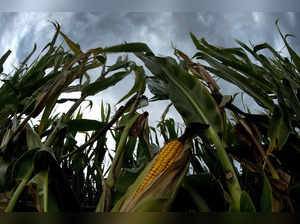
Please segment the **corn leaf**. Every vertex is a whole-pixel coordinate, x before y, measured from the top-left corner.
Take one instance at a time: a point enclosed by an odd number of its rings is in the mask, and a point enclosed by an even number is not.
[[[80,48],[80,45],[79,45],[75,43],[70,39],[62,32],[60,30],[60,33],[66,42],[67,44],[74,53],[76,55],[78,55],[83,52],[81,50]]]
[[[156,77],[147,77],[146,81],[147,85],[147,86],[152,94],[155,95],[149,100],[151,101],[164,100],[169,99],[168,94],[168,88],[167,83],[166,83],[160,79],[159,79]]]
[[[240,202],[240,211],[243,212],[256,212],[256,209],[252,200],[248,193],[246,191],[242,191]]]
[[[268,81],[263,78],[264,72],[259,72],[258,74],[257,66],[254,65],[249,61],[247,56],[244,56],[244,59],[246,59],[246,63],[235,58],[227,52],[227,54],[220,54],[220,50],[214,46],[210,45],[202,38],[201,44],[195,36],[191,32],[191,37],[195,46],[202,52],[197,52],[197,57],[206,61],[210,66],[204,66],[207,70],[239,87],[255,99],[261,106],[269,109],[273,109],[274,105],[272,99],[268,96],[267,91],[272,91],[272,85],[270,85]],[[257,57],[256,53],[249,48],[243,43],[239,42],[244,47],[248,50],[256,57]]]
[[[134,85],[126,95],[120,99],[117,103],[118,104],[127,99],[134,94],[140,92],[141,94],[145,91],[146,85],[145,78],[145,74],[144,70],[142,66],[139,66],[134,69],[135,77],[135,81]]]
[[[11,50],[8,50],[0,59],[0,73],[4,72],[3,71],[3,65],[11,53]]]
[[[291,48],[286,39],[287,36],[283,36],[283,35],[280,30],[278,23],[278,20],[276,20],[275,23],[280,34],[285,44],[285,45],[287,48],[292,60],[295,65],[297,69],[298,73],[300,73],[300,58],[296,52]]]
[[[2,156],[0,156],[0,193],[5,192],[5,190],[7,182],[7,171],[10,163],[9,162],[4,160]]]
[[[104,79],[101,79],[94,82],[83,88],[82,93],[88,96],[92,96],[116,84],[130,73],[130,71],[126,71],[122,72],[118,72]]]
[[[105,126],[106,122],[100,122],[96,120],[86,119],[76,119],[72,120],[69,120],[66,124],[71,132],[76,131],[82,132],[83,131],[93,131],[98,130]]]
[[[272,192],[272,188],[268,179],[266,175],[264,175],[263,186],[263,188],[260,200],[260,206],[261,212],[272,212],[272,203],[273,199]]]
[[[174,105],[181,114],[184,119],[189,123],[200,123],[209,125],[218,133],[222,132],[223,128],[222,118],[217,104],[209,92],[201,83],[198,79],[194,77],[189,74],[178,65],[174,59],[167,57],[167,58],[147,56],[139,54],[138,57],[140,57],[151,72],[155,75],[168,83],[168,95]]]
[[[37,148],[41,148],[42,144],[40,137],[28,124],[26,127],[26,138],[28,149],[29,150],[31,150]]]
[[[269,145],[268,152],[272,152],[275,148],[279,150],[284,146],[289,136],[290,132],[290,128],[286,117],[283,112],[279,107],[275,107],[270,123],[268,130],[269,136],[271,140]]]
[[[103,48],[104,49],[99,49],[99,52],[104,53],[111,53],[128,52],[151,52],[151,51],[148,46],[144,43],[136,42],[132,42],[134,43],[126,43],[109,47]]]

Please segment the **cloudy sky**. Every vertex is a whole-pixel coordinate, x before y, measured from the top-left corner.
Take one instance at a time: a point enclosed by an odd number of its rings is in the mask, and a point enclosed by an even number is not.
[[[83,50],[91,48],[109,46],[125,42],[146,42],[155,53],[162,55],[173,55],[171,43],[184,52],[191,56],[196,52],[188,33],[193,32],[198,38],[205,37],[209,43],[229,47],[237,46],[233,40],[238,39],[246,43],[250,41],[255,44],[266,42],[270,43],[275,49],[281,50],[283,45],[275,25],[275,21],[278,17],[281,30],[285,33],[291,33],[300,37],[300,13],[282,12],[278,13],[268,12],[263,13],[259,12],[224,13],[218,12],[185,12],[142,12],[130,13],[110,12],[106,13],[102,12],[91,13],[85,12],[56,12],[18,12],[14,13],[6,12],[0,12],[0,19],[1,34],[0,39],[0,55],[4,54],[9,48],[13,51],[6,63],[4,72],[9,73],[14,65],[16,65],[26,57],[36,42],[41,49],[51,39],[54,33],[54,28],[48,21],[58,21],[61,25],[63,32],[76,42],[80,43]],[[102,99],[106,102],[114,104],[129,90],[134,81],[133,76],[127,78],[117,85],[105,91],[98,96],[93,98],[95,106],[93,111],[89,112],[88,117],[99,118],[99,103]],[[146,109],[150,114],[151,123],[155,124],[159,119],[167,102],[154,103]],[[225,83],[221,83],[224,93],[226,94],[238,91]],[[300,49],[300,38],[294,38],[289,40],[298,53]],[[171,111],[171,115],[178,118],[175,112]],[[97,72],[90,74],[96,79]],[[248,103],[254,103],[248,99]]]

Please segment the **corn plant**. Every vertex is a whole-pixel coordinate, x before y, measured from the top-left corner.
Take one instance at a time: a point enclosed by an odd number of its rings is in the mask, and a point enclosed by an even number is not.
[[[288,57],[283,56],[266,42],[252,47],[237,40],[239,47],[225,48],[215,46],[190,34],[197,51],[191,58],[179,49],[174,49],[174,57],[160,57],[155,55],[145,43],[128,43],[107,47],[98,47],[85,51],[60,30],[59,24],[53,23],[55,30],[53,38],[36,58],[28,65],[36,50],[36,46],[12,74],[1,73],[3,78],[0,93],[0,210],[5,212],[22,211],[50,212],[57,211],[134,212],[157,211],[246,212],[299,211],[299,178],[298,169],[299,151],[300,83],[299,78],[300,58],[287,41],[288,35],[282,35],[276,20],[276,26],[289,53]],[[130,74],[135,76],[133,87],[118,101],[114,112],[111,105],[105,105],[102,100],[98,121],[84,118],[86,111],[82,106],[83,102],[95,103],[89,98],[116,84]],[[235,105],[234,96],[224,95],[213,75],[225,80],[240,88],[263,108],[261,113],[254,114]],[[148,121],[151,116],[144,106],[158,100],[168,101],[168,105],[156,127],[149,126]],[[185,123],[178,125],[177,121],[167,116],[168,111],[173,105]],[[63,113],[56,113],[54,108],[65,102],[73,102],[72,106]],[[62,93],[79,92],[81,97],[75,99],[62,97]],[[89,69],[99,69],[99,76],[91,83]],[[3,73],[3,65],[12,51],[8,50],[0,59],[0,69]],[[120,54],[115,63],[109,66],[107,60],[110,54]],[[59,37],[63,38],[69,50],[55,44]],[[138,60],[129,60],[123,53],[135,55]],[[145,96],[146,87],[153,95],[151,99]],[[262,49],[270,51],[271,57],[260,53]],[[83,144],[78,141],[78,133],[85,137]],[[115,146],[107,143],[110,139]]]

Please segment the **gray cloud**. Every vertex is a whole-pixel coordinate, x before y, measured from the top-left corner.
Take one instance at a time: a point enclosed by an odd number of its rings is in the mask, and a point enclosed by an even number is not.
[[[200,0],[189,0],[188,2],[180,0],[154,0],[150,1],[144,0],[112,0],[108,1],[90,0],[81,1],[81,0],[48,0],[43,1],[37,0],[31,0],[23,1],[11,0],[9,1],[5,1],[1,8],[2,10],[13,11],[88,11],[99,11],[104,12],[108,10],[127,11],[159,12],[170,11],[210,11],[225,12],[232,11],[230,12],[243,11],[243,12],[258,11],[270,12],[278,11],[282,12],[287,11],[296,11],[300,9],[299,0],[263,0],[265,1],[257,0],[248,1],[232,0]]]

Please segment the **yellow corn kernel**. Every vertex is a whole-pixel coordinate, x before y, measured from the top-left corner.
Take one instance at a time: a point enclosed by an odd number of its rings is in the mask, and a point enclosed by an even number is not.
[[[146,176],[143,181],[139,186],[135,193],[135,194],[134,198],[136,196],[143,191],[146,187],[147,186],[152,183],[152,182],[158,175],[166,170],[175,160],[178,156],[182,150],[183,146],[181,142],[177,140],[173,140],[165,145],[162,149],[159,154],[156,158],[155,161],[150,170]]]

